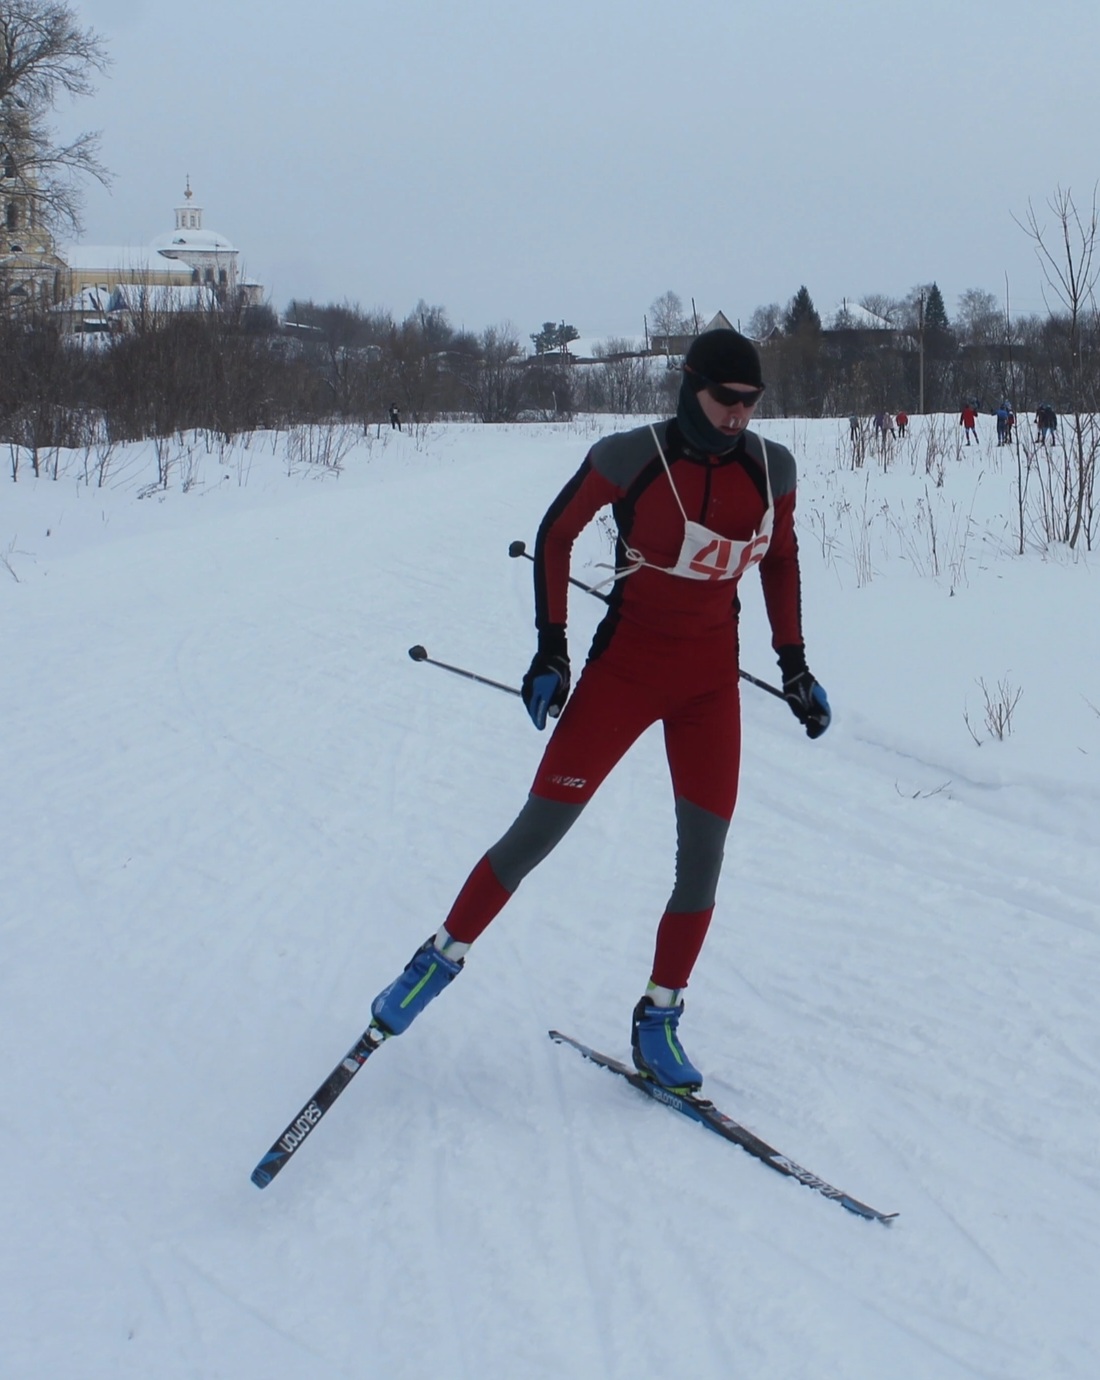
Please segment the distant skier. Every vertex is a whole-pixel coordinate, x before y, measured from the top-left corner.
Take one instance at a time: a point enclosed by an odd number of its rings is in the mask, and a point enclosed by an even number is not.
[[[1036,413],[1037,441],[1041,444],[1047,444],[1048,436],[1051,443],[1056,440],[1057,415],[1053,407],[1048,403],[1041,403]]]
[[[897,427],[897,433],[900,440],[906,436],[909,422],[909,416],[903,409],[896,414],[895,420]]]
[[[1010,428],[1009,419],[1010,411],[1006,402],[1002,402],[995,415],[996,421],[997,444],[1001,446],[1007,443]]]
[[[396,405],[391,405],[389,412],[390,424],[392,429],[402,430],[402,424],[399,410]]]
[[[674,792],[677,844],[674,888],[659,923],[650,981],[632,1014],[634,1065],[666,1088],[696,1089],[703,1079],[684,1051],[678,1032],[685,990],[711,921],[726,836],[737,796],[740,750],[737,590],[742,573],[757,563],[788,705],[812,739],[826,732],[831,718],[827,696],[807,667],[801,625],[800,576],[794,525],[796,470],[791,452],[746,429],[764,388],[759,357],[751,342],[733,330],[719,328],[695,338],[685,360],[676,418],[602,438],[551,504],[540,525],[534,555],[535,620],[539,646],[521,685],[523,701],[537,729],[564,709],[516,821],[477,863],[439,930],[415,953],[406,968],[372,1003],[372,1021],[387,1034],[398,1035],[462,969],[466,952],[512,896],[522,880],[559,843],[613,767],[650,726],[661,721]],[[617,563],[610,602],[571,700],[566,622],[570,551],[578,534],[608,505],[618,526]],[[577,931],[601,917],[577,917]]]
[[[963,408],[960,417],[960,422],[964,429],[967,445],[970,446],[972,437],[977,444],[976,426],[977,412],[972,403],[967,403]]]

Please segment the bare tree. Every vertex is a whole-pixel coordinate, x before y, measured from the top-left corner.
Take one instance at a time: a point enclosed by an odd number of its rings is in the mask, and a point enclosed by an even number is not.
[[[966,290],[960,295],[955,315],[956,329],[964,343],[975,346],[996,344],[1003,340],[1005,333],[1005,311],[993,293],[982,289],[972,288]]]
[[[105,70],[110,63],[97,33],[80,28],[72,8],[52,0],[0,0],[0,179],[6,192],[4,214],[7,228],[79,229],[79,178],[90,175],[106,185],[110,177],[98,159],[98,134],[84,132],[68,142],[57,142],[49,123],[49,114],[63,94],[73,98],[94,94],[94,77]]]
[[[749,319],[747,329],[748,336],[755,340],[762,341],[781,331],[782,325],[783,309],[778,302],[757,307]]]
[[[413,311],[391,333],[385,348],[390,380],[397,395],[390,403],[399,403],[415,424],[430,421],[438,411],[442,362],[454,336],[443,306],[431,306],[421,299]]]
[[[881,293],[873,292],[862,295],[858,300],[860,306],[889,325],[895,326],[904,313],[904,304],[896,298]]]
[[[1048,492],[1062,492],[1055,535],[1074,549],[1084,530],[1087,546],[1092,546],[1095,478],[1100,449],[1100,433],[1096,414],[1100,401],[1096,381],[1098,318],[1096,288],[1100,273],[1100,211],[1094,186],[1090,205],[1084,212],[1078,207],[1070,189],[1057,188],[1047,204],[1056,221],[1053,232],[1048,232],[1029,200],[1026,218],[1017,221],[1032,241],[1049,291],[1063,310],[1065,386],[1070,408],[1070,436],[1063,427],[1064,466],[1058,486],[1048,486]],[[1054,305],[1047,302],[1052,324],[1058,319]]]
[[[620,338],[611,338],[594,347],[594,357],[602,362],[594,370],[589,382],[590,400],[598,410],[624,415],[656,410],[653,386],[644,359],[638,356],[631,341]]]
[[[499,326],[487,328],[477,340],[477,355],[456,354],[452,365],[478,418],[485,423],[513,422],[519,418],[525,404],[527,392],[527,374],[521,356],[521,349],[517,333],[509,322]]]
[[[674,291],[668,290],[657,298],[651,305],[650,310],[651,334],[656,337],[670,338],[689,333],[691,329],[690,321],[686,316],[682,300]]]

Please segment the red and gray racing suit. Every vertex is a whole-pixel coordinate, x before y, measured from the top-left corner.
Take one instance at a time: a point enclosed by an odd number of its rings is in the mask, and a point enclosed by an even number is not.
[[[686,986],[711,920],[727,831],[737,796],[740,754],[737,579],[684,579],[668,572],[681,551],[687,517],[723,537],[749,542],[759,530],[772,495],[772,535],[759,567],[774,648],[802,644],[799,571],[794,523],[796,469],[791,452],[746,431],[734,451],[721,456],[697,455],[684,444],[675,420],[606,437],[594,445],[578,471],[555,498],[540,525],[534,556],[536,626],[540,631],[565,624],[570,555],[576,537],[599,511],[610,504],[618,531],[616,568],[647,562],[616,582],[581,676],[551,735],[525,807],[503,837],[488,850],[468,878],[445,921],[447,932],[461,943],[476,940],[525,877],[560,841],[615,764],[648,727],[661,720],[673,787],[677,836],[675,883],[658,927],[652,981],[673,990]]]

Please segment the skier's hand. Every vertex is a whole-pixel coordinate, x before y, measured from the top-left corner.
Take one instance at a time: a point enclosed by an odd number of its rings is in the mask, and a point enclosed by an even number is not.
[[[534,725],[541,731],[545,728],[547,717],[557,718],[564,706],[570,690],[571,678],[565,628],[561,625],[552,625],[539,635],[538,649],[522,682],[521,697]]]
[[[827,730],[831,721],[831,711],[825,690],[816,680],[807,667],[804,648],[800,645],[787,645],[776,650],[783,677],[783,688],[784,696],[796,718],[805,726],[807,736],[814,740]]]
[[[831,711],[825,690],[807,669],[790,680],[785,680],[783,684],[784,695],[797,719],[804,725],[809,738],[814,739],[822,735],[827,729],[831,721]]]

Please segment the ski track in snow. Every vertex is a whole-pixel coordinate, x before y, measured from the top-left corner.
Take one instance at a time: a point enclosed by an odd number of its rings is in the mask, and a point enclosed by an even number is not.
[[[543,744],[512,698],[408,660],[407,646],[516,685],[530,649],[530,561],[508,559],[598,432],[581,426],[495,429],[452,425],[370,446],[336,480],[289,474],[265,445],[250,455],[254,489],[223,486],[148,502],[42,482],[7,489],[0,531],[20,579],[0,585],[5,750],[1,1026],[8,1051],[0,1130],[10,1201],[0,1280],[8,1380],[256,1380],[283,1371],[311,1377],[623,1377],[663,1367],[706,1378],[1092,1380],[1100,1192],[1097,1141],[1100,791],[1088,769],[1100,732],[1070,690],[1089,683],[1090,658],[1064,630],[1096,623],[1098,597],[1078,566],[988,556],[950,601],[934,583],[882,575],[858,591],[803,538],[809,660],[829,686],[838,717],[825,739],[809,745],[783,706],[746,684],[744,775],[713,928],[689,995],[685,1029],[715,1102],[800,1163],[900,1218],[888,1229],[859,1220],[548,1041],[552,1025],[622,1057],[672,873],[672,799],[658,731],[646,735],[472,953],[464,973],[407,1037],[389,1042],[354,1081],[283,1176],[258,1195],[247,1174],[274,1134],[364,1029],[371,997],[437,924],[467,872],[521,806]],[[961,720],[964,693],[1011,665],[1026,687],[1014,740],[975,747]],[[836,423],[777,423],[762,430],[797,445],[810,496],[866,481],[834,470]],[[759,612],[747,593],[741,641],[747,669],[774,679]],[[570,608],[577,667],[601,609],[579,591]],[[609,556],[603,536],[588,532],[574,555],[582,579]],[[902,472],[874,480],[888,495],[914,487]]]

